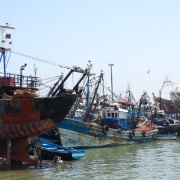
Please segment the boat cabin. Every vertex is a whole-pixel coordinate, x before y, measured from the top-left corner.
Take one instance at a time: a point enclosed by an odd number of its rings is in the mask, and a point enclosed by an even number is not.
[[[84,111],[80,109],[77,109],[75,112],[74,120],[82,120],[83,118],[83,113]]]
[[[116,106],[108,106],[110,107],[106,107],[102,108],[102,114],[101,125],[107,125],[112,128],[119,128],[119,126],[124,127],[122,128],[127,128],[127,117],[128,111],[124,109],[120,108]]]

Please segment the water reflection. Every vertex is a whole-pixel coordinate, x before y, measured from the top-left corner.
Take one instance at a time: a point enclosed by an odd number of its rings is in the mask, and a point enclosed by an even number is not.
[[[175,179],[179,180],[179,170],[180,158],[179,154],[180,144],[180,137],[176,140],[164,141],[154,141],[146,143],[136,144],[125,146],[103,148],[87,149],[85,157],[83,159],[75,161],[64,161],[63,164],[54,164],[50,161],[44,161],[44,168],[30,167],[20,170],[14,170],[5,171],[0,173],[0,178],[7,179],[9,178],[13,180],[18,179],[29,179],[33,180],[50,179],[54,180],[59,179],[113,179],[139,179],[137,180],[146,179]]]

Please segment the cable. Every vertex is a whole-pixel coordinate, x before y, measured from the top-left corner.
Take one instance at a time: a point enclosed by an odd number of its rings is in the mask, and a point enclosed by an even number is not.
[[[35,57],[21,53],[13,51],[10,51],[13,53],[18,55],[23,56],[27,58],[28,58],[42,62],[56,66],[68,69],[72,69],[72,68],[67,66],[61,65],[60,64],[49,61]]]

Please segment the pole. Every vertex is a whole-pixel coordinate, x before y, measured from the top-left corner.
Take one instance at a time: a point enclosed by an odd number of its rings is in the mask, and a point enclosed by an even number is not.
[[[7,163],[10,167],[11,163],[11,139],[9,139],[11,138],[7,139]]]
[[[27,66],[26,62],[24,65],[20,67],[20,88],[22,88],[22,81],[23,75],[22,77],[22,72],[25,68]]]
[[[22,88],[22,72],[23,68],[21,66],[20,71],[20,88]]]
[[[111,87],[112,99],[112,103],[113,101],[113,81],[112,70],[112,66],[115,64],[109,64],[109,65],[111,68]]]
[[[5,52],[2,52],[3,59],[4,65],[4,86],[6,86],[7,85],[6,80],[6,59]]]

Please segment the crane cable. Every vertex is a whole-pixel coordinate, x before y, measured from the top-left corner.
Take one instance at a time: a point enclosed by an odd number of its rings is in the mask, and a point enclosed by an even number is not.
[[[21,53],[13,51],[10,51],[13,53],[21,56],[35,60],[49,64],[60,67],[68,69],[72,69],[72,67],[69,67],[64,65],[60,65],[60,64],[49,61],[35,57]]]

